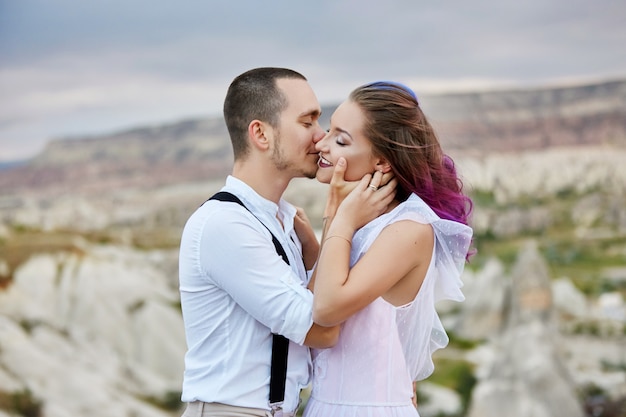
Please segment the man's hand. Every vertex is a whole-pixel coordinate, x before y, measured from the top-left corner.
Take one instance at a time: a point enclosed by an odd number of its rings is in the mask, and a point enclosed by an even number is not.
[[[319,251],[319,243],[308,217],[303,209],[299,207],[296,207],[297,210],[294,219],[294,229],[302,245],[302,249],[304,262],[307,269],[312,269],[317,259]]]

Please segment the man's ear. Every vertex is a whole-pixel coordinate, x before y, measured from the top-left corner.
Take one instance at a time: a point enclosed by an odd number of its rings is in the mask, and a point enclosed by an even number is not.
[[[375,170],[379,171],[383,173],[387,173],[391,171],[391,166],[387,160],[383,158],[379,158],[376,163],[375,168]]]
[[[270,133],[266,124],[258,120],[253,120],[248,127],[248,135],[251,141],[251,145],[261,150],[266,150],[269,146],[269,140],[267,136]]]

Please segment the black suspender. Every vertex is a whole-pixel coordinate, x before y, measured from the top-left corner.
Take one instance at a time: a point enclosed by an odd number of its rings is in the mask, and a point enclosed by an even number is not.
[[[277,334],[273,334],[273,339],[271,365],[269,400],[272,414],[277,416],[282,414],[282,407],[284,399],[287,369],[288,348],[289,344],[288,339],[281,335]],[[250,211],[238,197],[228,192],[221,191],[212,196],[209,200],[214,200],[237,203],[249,211]],[[285,263],[289,265],[289,261],[286,252],[278,240],[265,224],[259,220],[270,233],[277,253],[281,256]]]

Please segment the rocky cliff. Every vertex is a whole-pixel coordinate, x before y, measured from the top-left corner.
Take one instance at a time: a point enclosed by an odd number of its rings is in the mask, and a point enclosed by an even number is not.
[[[420,415],[483,415],[573,416],[602,406],[606,417],[618,416],[626,394],[626,306],[626,80],[579,87],[421,97],[422,104],[439,131],[444,146],[453,156],[476,205],[472,219],[478,252],[464,272],[466,303],[439,306],[453,343],[441,352],[430,384],[424,383]],[[132,130],[89,138],[56,140],[28,164],[0,171],[0,417],[19,415],[62,417],[69,415],[171,417],[180,413],[179,395],[185,345],[177,293],[177,245],[185,219],[205,198],[220,187],[231,164],[231,151],[221,119],[215,118]],[[321,217],[325,186],[309,180],[296,180],[287,191],[287,198],[306,209],[313,221]],[[461,377],[452,364],[462,363],[472,374]],[[521,404],[517,414],[509,413],[512,402]],[[557,407],[566,400],[571,408]]]
[[[167,185],[221,178],[228,172],[232,163],[232,152],[222,117],[188,120],[168,125],[138,128],[105,135],[59,139],[51,141],[42,153],[24,165],[0,171],[0,193],[25,192],[35,189],[39,192],[99,192],[124,188],[151,188]],[[478,155],[495,152],[537,151],[555,147],[594,146],[626,147],[626,81],[622,80],[582,86],[534,90],[489,92],[426,96],[420,98],[424,110],[435,126],[445,149],[453,154]],[[326,125],[335,105],[330,105],[323,108],[322,124]]]

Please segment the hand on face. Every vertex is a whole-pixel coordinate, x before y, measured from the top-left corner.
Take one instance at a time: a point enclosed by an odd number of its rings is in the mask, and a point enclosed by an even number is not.
[[[331,205],[327,204],[327,210],[331,212],[334,206],[337,218],[341,215],[343,221],[347,221],[356,230],[385,212],[395,196],[397,181],[391,174],[384,174],[378,171],[373,174],[366,174],[359,182],[346,182],[344,176],[347,165],[345,159],[340,158],[333,174],[329,199],[333,201]]]
[[[337,209],[341,203],[350,192],[354,190],[361,181],[345,181],[345,174],[347,167],[347,163],[345,158],[340,158],[334,168],[332,177],[331,178],[329,193],[324,214],[324,217],[334,217]]]
[[[345,181],[345,173],[347,169],[347,163],[345,158],[340,158],[338,165],[334,168],[331,180],[331,192],[334,192],[340,198],[339,202],[341,202],[361,181]],[[380,184],[380,186],[386,185],[395,177],[392,171],[383,174]]]

